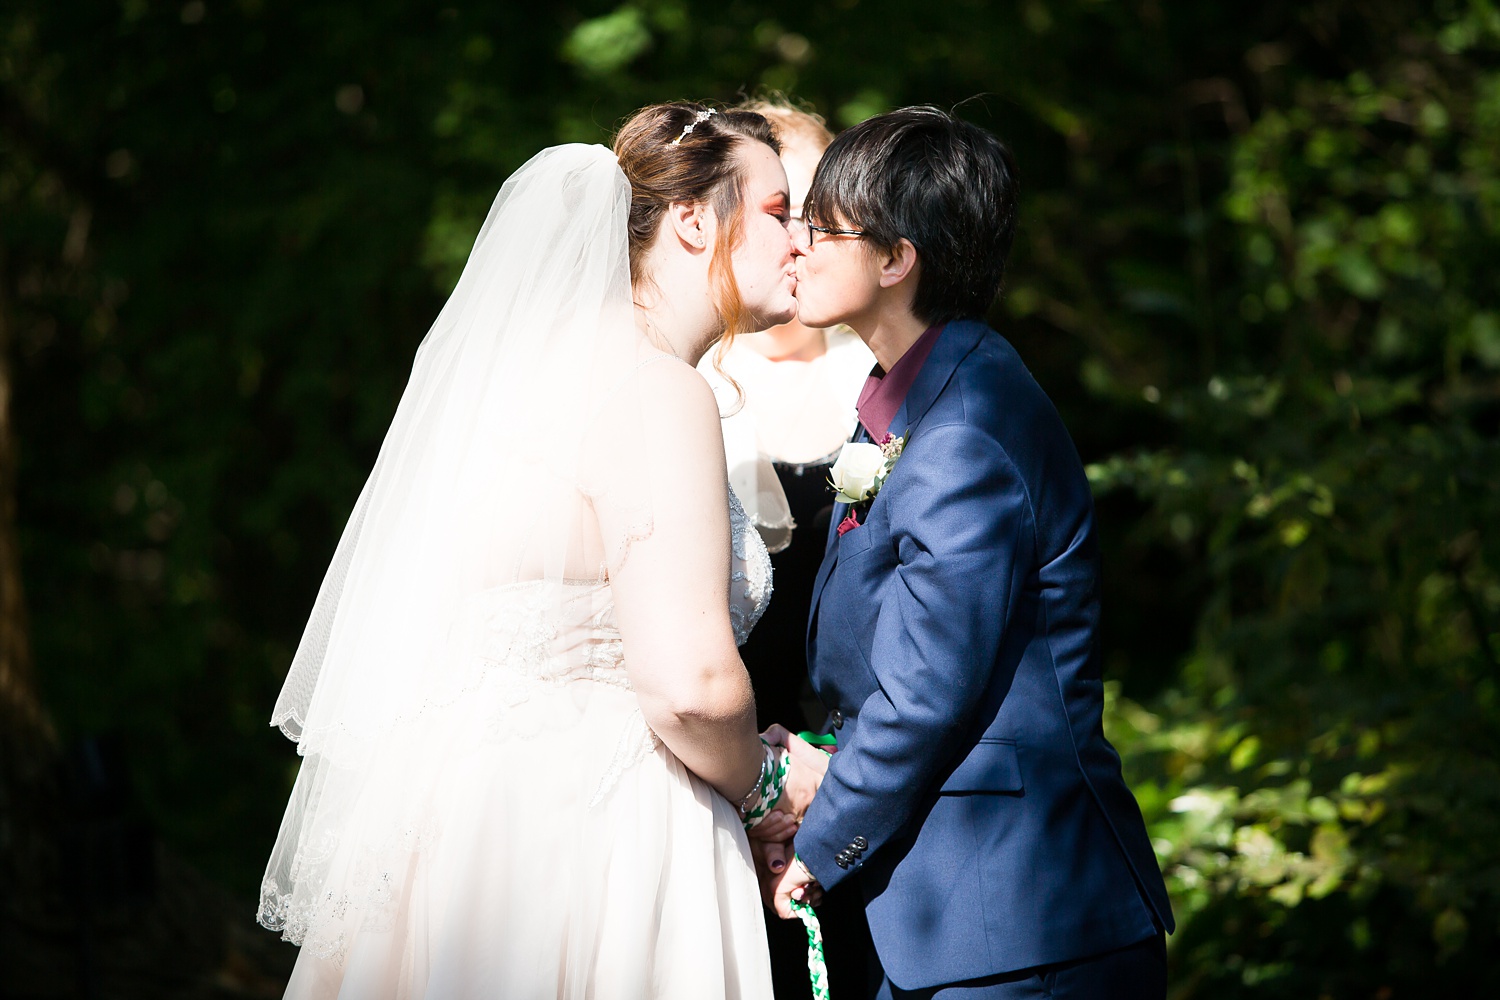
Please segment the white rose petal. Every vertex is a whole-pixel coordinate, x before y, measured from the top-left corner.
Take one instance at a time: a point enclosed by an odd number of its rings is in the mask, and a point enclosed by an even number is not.
[[[870,443],[849,443],[844,445],[830,472],[830,477],[839,494],[839,499],[847,503],[858,503],[866,497],[884,469],[886,460],[879,447]]]

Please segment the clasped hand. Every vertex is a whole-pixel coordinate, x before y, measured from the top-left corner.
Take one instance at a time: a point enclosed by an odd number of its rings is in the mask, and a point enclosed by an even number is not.
[[[793,917],[789,901],[796,898],[815,906],[821,899],[821,889],[801,863],[793,863],[793,838],[826,773],[829,754],[813,746],[779,725],[772,725],[761,735],[768,743],[786,748],[791,757],[785,788],[773,811],[748,833],[765,904],[785,920]]]

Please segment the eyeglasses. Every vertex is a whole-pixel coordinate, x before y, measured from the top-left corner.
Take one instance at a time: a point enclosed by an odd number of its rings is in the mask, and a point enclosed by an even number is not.
[[[864,231],[848,229],[835,229],[811,224],[801,217],[792,217],[787,224],[787,229],[798,249],[804,252],[811,252],[814,242],[814,233],[821,233],[827,236],[844,236],[863,237],[867,235]]]

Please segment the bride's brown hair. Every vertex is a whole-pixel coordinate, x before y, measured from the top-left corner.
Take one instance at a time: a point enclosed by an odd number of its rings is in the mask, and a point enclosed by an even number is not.
[[[711,206],[719,223],[709,272],[716,308],[725,328],[725,339],[745,330],[748,319],[732,269],[731,256],[742,236],[744,170],[737,149],[742,142],[761,142],[780,154],[780,144],[769,121],[760,114],[744,110],[718,109],[699,103],[677,102],[649,106],[634,113],[617,132],[612,148],[633,191],[628,222],[631,285],[638,287],[651,280],[645,269],[645,258],[670,204],[700,202]],[[715,112],[699,121],[700,114]]]

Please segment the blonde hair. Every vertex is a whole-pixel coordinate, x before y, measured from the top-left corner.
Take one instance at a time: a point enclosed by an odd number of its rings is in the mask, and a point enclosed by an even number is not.
[[[779,94],[773,94],[765,97],[748,100],[737,105],[737,109],[756,113],[770,121],[776,132],[778,138],[784,145],[805,145],[821,156],[835,138],[823,117],[809,110],[795,106],[788,98]]]

